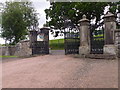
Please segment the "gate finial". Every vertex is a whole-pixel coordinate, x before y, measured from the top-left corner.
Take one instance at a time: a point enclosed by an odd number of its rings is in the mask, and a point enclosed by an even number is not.
[[[82,19],[77,22],[89,22],[89,21],[86,16],[85,13],[82,17]]]
[[[85,14],[81,17],[84,19],[86,19],[86,15]]]
[[[115,15],[109,11],[110,12],[107,12],[106,16],[105,14],[103,18],[111,17],[115,17]]]

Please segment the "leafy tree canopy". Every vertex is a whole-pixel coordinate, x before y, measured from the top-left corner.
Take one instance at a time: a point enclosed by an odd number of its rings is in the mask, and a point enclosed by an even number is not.
[[[82,19],[83,14],[85,14],[89,20],[95,20],[95,23],[93,24],[94,28],[96,28],[102,24],[104,22],[102,21],[101,20],[101,16],[104,15],[104,11],[107,5],[107,8],[109,8],[109,12],[110,11],[115,14],[118,15],[116,14],[120,13],[120,5],[119,7],[120,2],[113,2],[115,3],[109,2],[52,2],[50,8],[45,10],[46,14],[46,16],[47,20],[50,20],[46,22],[46,26],[48,26],[58,29],[62,29],[66,27],[66,21],[71,22],[71,25],[76,26],[78,25],[78,21],[81,19]]]
[[[10,44],[15,44],[19,42],[21,40],[25,39],[25,37],[28,33],[28,30],[32,30],[36,28],[38,25],[38,20],[36,12],[33,7],[31,2],[6,2],[4,10],[2,13],[2,30],[1,37],[8,41],[10,41]]]

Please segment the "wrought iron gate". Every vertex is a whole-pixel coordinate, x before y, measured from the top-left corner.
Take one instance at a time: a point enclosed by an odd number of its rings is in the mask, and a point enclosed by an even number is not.
[[[39,31],[35,31],[35,30],[30,31],[30,47],[32,50],[32,55],[37,54],[49,54],[49,30],[51,29],[47,28],[40,28],[40,30]]]
[[[103,37],[104,33],[104,30],[94,30],[96,31],[92,32],[90,38],[91,36],[91,52],[89,53],[94,54],[103,54],[104,40],[104,35]]]
[[[37,41],[33,43],[32,44],[32,52],[33,56],[35,54],[49,54],[49,42],[47,41]]]
[[[65,28],[64,35],[64,44],[65,50],[65,54],[79,54],[79,48],[80,42],[79,33],[79,29],[75,28],[73,29],[67,28],[66,30]]]

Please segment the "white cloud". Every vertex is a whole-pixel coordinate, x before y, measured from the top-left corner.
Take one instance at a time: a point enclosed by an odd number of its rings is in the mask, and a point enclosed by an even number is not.
[[[0,39],[0,44],[5,44],[5,40],[1,38]]]
[[[39,27],[40,27],[44,26],[42,25],[46,23],[46,15],[44,11],[46,9],[50,7],[50,3],[48,1],[44,0],[39,0],[41,1],[36,0],[34,2],[33,0],[33,5],[37,11],[37,13],[41,14],[39,16],[40,20],[39,18]]]

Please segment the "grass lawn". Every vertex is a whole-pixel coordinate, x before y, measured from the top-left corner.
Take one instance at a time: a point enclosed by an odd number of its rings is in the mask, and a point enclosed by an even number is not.
[[[64,50],[64,39],[57,39],[55,40],[49,40],[49,45],[52,51],[53,50]]]

